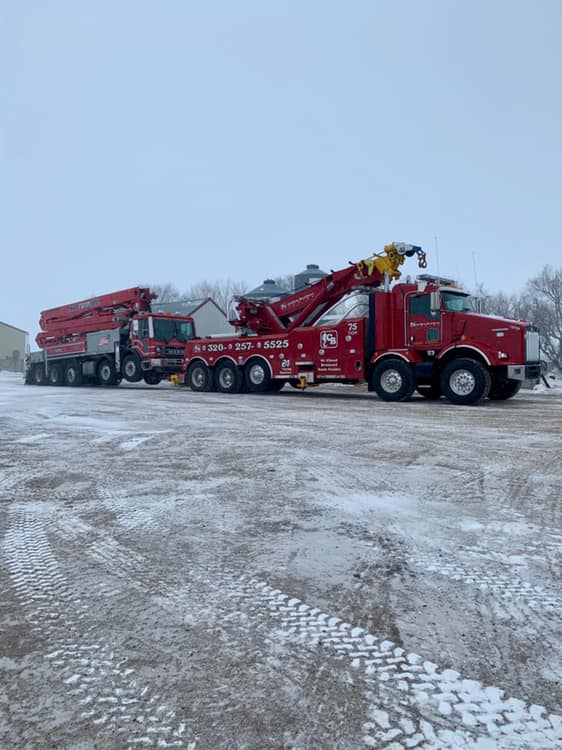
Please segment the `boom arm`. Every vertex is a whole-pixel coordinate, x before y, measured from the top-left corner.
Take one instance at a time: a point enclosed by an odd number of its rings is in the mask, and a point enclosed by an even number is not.
[[[41,349],[52,339],[70,336],[81,335],[102,329],[112,329],[121,327],[131,316],[138,312],[151,312],[151,300],[157,296],[147,288],[136,287],[109,294],[103,295],[41,312],[40,325],[42,330],[35,339]]]
[[[384,254],[377,254],[370,258],[351,264],[346,268],[331,273],[319,281],[275,303],[270,303],[241,297],[237,301],[238,318],[230,321],[234,326],[251,330],[258,334],[283,333],[303,325],[313,325],[324,312],[352,290],[361,287],[377,288],[387,279],[392,280],[400,278],[399,268],[404,262],[404,258],[417,255],[419,267],[424,269],[427,265],[425,253],[421,247],[402,243],[393,243],[384,247]]]

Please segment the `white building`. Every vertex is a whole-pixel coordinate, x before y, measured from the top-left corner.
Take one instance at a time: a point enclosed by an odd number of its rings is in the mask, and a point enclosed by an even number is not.
[[[27,348],[28,333],[23,330],[6,323],[0,322],[0,369],[10,370],[20,373],[23,369],[23,362]]]
[[[159,303],[152,303],[152,311],[157,312],[166,312],[193,317],[196,335],[202,337],[217,335],[231,335],[235,334],[235,328],[229,323],[225,313],[211,297],[205,298]]]

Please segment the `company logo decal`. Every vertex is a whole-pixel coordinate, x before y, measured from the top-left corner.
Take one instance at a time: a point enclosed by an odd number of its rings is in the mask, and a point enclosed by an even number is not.
[[[320,347],[324,349],[329,348],[334,348],[338,346],[338,335],[337,331],[322,331],[320,337]]]

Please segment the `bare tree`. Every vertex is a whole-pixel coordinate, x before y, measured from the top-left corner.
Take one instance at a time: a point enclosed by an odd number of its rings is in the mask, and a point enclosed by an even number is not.
[[[157,302],[162,303],[171,302],[179,300],[183,297],[173,283],[168,282],[163,284],[142,284],[139,286],[148,287],[157,295]]]
[[[562,370],[562,268],[554,269],[550,266],[545,266],[538,276],[528,282],[526,292],[522,299],[522,307],[527,318],[537,325],[541,333],[541,348],[546,358]]]
[[[202,280],[193,284],[188,288],[183,296],[186,299],[206,298],[209,297],[213,299],[227,314],[232,298],[236,296],[242,296],[249,286],[243,281],[234,281],[230,279],[216,281]]]
[[[287,275],[278,276],[274,278],[275,283],[279,286],[287,291],[292,293],[294,289],[294,275],[290,274],[285,274]]]
[[[485,314],[496,315],[508,318],[513,318],[517,317],[516,312],[518,305],[517,297],[514,295],[508,296],[502,292],[495,294],[488,293],[483,285],[479,283],[474,292],[474,297],[477,301],[476,307],[478,312]]]

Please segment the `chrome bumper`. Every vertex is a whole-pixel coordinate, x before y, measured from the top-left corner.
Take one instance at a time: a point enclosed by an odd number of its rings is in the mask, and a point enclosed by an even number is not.
[[[519,365],[509,365],[507,368],[507,379],[524,381],[525,380],[539,380],[544,369],[541,362]]]

